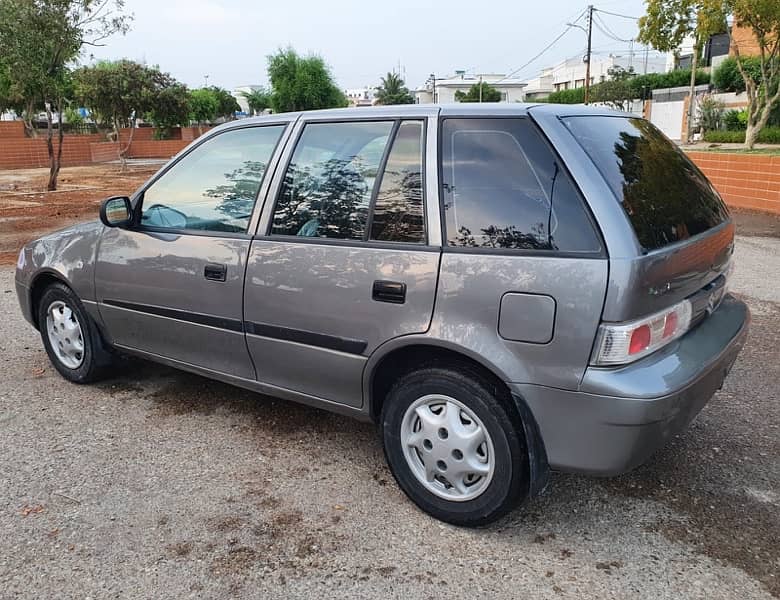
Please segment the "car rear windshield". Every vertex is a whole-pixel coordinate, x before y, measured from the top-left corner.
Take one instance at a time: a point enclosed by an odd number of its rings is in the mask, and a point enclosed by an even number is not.
[[[651,123],[643,119],[618,116],[578,116],[564,118],[563,121],[590,157],[609,185],[629,219],[640,243],[646,251],[654,250],[704,232],[728,220],[728,212],[717,192],[694,164]]]

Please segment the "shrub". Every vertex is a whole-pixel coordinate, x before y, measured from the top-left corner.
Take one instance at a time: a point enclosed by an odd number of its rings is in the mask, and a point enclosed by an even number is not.
[[[723,124],[726,130],[731,131],[743,131],[746,129],[747,119],[747,113],[746,109],[740,110],[733,109],[726,112],[723,117]]]
[[[735,58],[727,58],[713,71],[712,78],[712,84],[719,90],[725,92],[743,92],[745,89],[745,82],[738,68]],[[761,80],[760,58],[756,57],[746,57],[741,59],[744,68],[758,84]]]
[[[706,131],[703,136],[704,141],[712,143],[744,143],[745,139],[745,131],[711,130],[713,131]]]
[[[702,97],[699,103],[699,115],[697,125],[702,132],[704,132],[721,129],[724,113],[725,105],[709,94]]]
[[[689,86],[691,74],[690,69],[681,69],[665,73],[650,73],[642,75],[632,75],[625,80],[631,91],[630,95],[635,99],[646,98],[650,98],[652,90],[659,89]],[[544,101],[549,103],[576,104],[584,103],[584,87],[575,89],[563,90],[551,93]],[[710,75],[702,70],[697,70],[696,81],[697,85],[710,84]],[[591,99],[599,98],[599,87],[603,84],[596,84],[591,87]]]
[[[577,88],[575,89],[561,90],[550,94],[547,99],[547,102],[565,104],[575,104],[584,103],[584,88]]]
[[[713,143],[744,143],[745,139],[745,131],[727,131],[721,130],[719,131],[707,131],[704,135],[704,141]],[[758,134],[757,143],[774,144],[780,144],[780,127],[766,127]]]

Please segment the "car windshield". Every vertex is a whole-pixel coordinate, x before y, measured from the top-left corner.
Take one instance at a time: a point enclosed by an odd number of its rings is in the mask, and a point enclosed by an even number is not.
[[[728,219],[728,212],[719,195],[695,165],[651,123],[643,119],[618,116],[578,116],[563,118],[564,123],[587,153],[607,182],[631,222],[639,242],[646,251],[654,250],[699,234],[719,225]]]

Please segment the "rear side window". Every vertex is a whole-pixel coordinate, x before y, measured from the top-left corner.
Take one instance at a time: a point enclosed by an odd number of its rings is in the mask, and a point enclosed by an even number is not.
[[[371,235],[372,240],[414,243],[423,243],[425,239],[423,205],[423,121],[405,121],[400,124],[384,169],[373,212]]]
[[[613,116],[580,116],[564,118],[563,121],[594,163],[609,185],[630,221],[639,242],[646,251],[657,249],[701,233],[728,220],[728,211],[716,191],[695,165],[653,125],[644,119]]]
[[[599,236],[595,232],[577,191],[555,156],[532,124],[526,118],[496,119],[445,119],[442,128],[442,184],[448,245],[457,247],[598,253],[601,248]]]

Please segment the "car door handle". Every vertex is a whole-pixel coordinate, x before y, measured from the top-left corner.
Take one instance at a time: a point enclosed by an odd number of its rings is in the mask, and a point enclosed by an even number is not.
[[[227,266],[223,264],[218,264],[210,263],[204,266],[204,275],[205,279],[213,281],[218,281],[222,282],[226,281],[227,270]]]
[[[376,301],[400,304],[405,303],[406,293],[406,284],[399,282],[378,280],[373,282],[372,295],[372,299]]]

